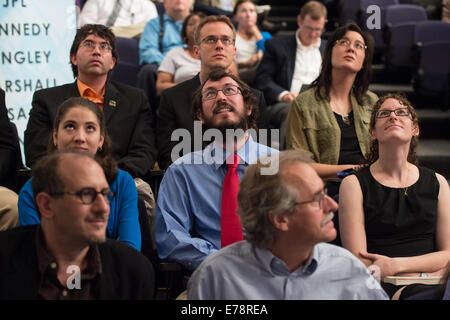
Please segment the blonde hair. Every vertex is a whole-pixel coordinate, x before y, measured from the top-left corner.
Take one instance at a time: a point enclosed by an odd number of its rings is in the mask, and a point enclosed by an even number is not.
[[[327,18],[327,10],[325,6],[321,3],[317,1],[309,1],[303,5],[299,14],[302,20],[304,20],[307,14],[308,15],[310,16],[312,20],[318,20],[322,18]]]

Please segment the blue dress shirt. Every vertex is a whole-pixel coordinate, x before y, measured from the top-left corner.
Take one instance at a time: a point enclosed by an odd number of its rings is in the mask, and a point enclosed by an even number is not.
[[[190,153],[176,160],[167,170],[160,185],[158,196],[155,226],[155,237],[158,255],[162,259],[179,262],[189,269],[195,269],[204,259],[208,255],[221,247],[221,208],[222,186],[227,170],[226,159],[230,154],[213,142],[203,150]],[[237,153],[241,159],[241,163],[237,166],[237,172],[241,180],[247,165],[255,163],[258,158],[279,152],[276,150],[255,142],[250,136],[245,145],[239,149]]]
[[[183,42],[181,38],[181,32],[183,21],[179,22],[174,21],[164,12],[163,22],[164,20],[164,33],[162,41],[162,51],[160,51],[159,44],[160,22],[160,18],[158,17],[151,19],[146,25],[139,42],[139,54],[140,64],[144,64],[157,63],[159,66],[168,52],[173,48],[183,46]]]
[[[119,240],[131,246],[140,252],[141,246],[141,236],[137,203],[138,195],[134,181],[128,172],[118,169],[116,178],[113,183],[109,185],[110,189],[116,194],[110,203],[110,211],[107,226],[107,234],[108,238]],[[19,226],[35,224],[39,224],[40,220],[37,212],[35,206],[32,187],[32,177],[24,185],[20,191],[18,200],[19,218]]]
[[[220,250],[206,258],[193,274],[188,282],[187,291],[188,299],[233,300],[338,300],[362,299],[369,300],[389,300],[387,295],[376,280],[371,276],[366,266],[348,251],[340,247],[325,243],[320,243],[314,246],[311,256],[307,262],[292,272],[290,272],[283,261],[273,255],[270,250],[257,247],[246,241],[241,241]]]

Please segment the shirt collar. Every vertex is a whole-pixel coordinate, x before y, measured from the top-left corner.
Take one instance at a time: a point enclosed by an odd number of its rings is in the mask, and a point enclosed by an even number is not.
[[[85,84],[77,78],[77,86],[81,97],[86,98],[96,103],[101,107],[102,107],[104,101],[105,87],[107,86],[104,86],[99,96],[92,88]]]
[[[319,38],[317,42],[309,46],[304,46],[301,42],[299,37],[299,33],[300,29],[297,29],[295,35],[297,46],[298,49],[303,50],[315,49],[320,48],[321,40],[321,38]]]
[[[174,20],[169,16],[168,15],[167,13],[164,13],[163,17],[163,21],[165,22],[168,21],[175,24],[180,25],[184,24],[183,23],[183,21],[178,21],[178,22]]]
[[[319,259],[319,254],[316,246],[313,247],[312,253],[310,257],[307,262],[292,272],[289,271],[286,265],[282,260],[275,256],[273,254],[269,249],[265,248],[259,248],[254,246],[255,255],[264,267],[264,269],[270,273],[274,276],[279,275],[283,275],[287,276],[292,274],[300,276],[301,275],[308,276],[312,274],[316,271],[318,265]]]
[[[38,264],[38,268],[41,275],[44,275],[47,269],[50,268],[57,271],[56,259],[49,253],[45,243],[42,228],[38,226],[36,234],[36,249]],[[85,258],[87,262],[87,267],[81,274],[81,279],[90,279],[94,278],[98,274],[102,274],[102,267],[99,249],[97,244],[95,244],[90,246]]]

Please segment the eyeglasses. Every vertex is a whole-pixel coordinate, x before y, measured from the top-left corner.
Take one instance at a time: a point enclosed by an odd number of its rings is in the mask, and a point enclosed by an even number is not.
[[[84,40],[86,41],[82,42],[80,46],[86,48],[86,50],[91,51],[92,51],[96,48],[97,44],[93,41],[89,40]],[[111,52],[112,48],[107,42],[102,42],[98,44],[99,48],[99,51],[103,53]]]
[[[340,46],[348,48],[352,44],[350,40],[346,39],[341,39],[336,41],[336,44]],[[353,43],[354,48],[359,51],[362,51],[367,49],[367,46],[362,43],[358,41],[354,42],[356,43]]]
[[[239,94],[241,89],[237,86],[233,85],[228,85],[221,89],[216,89],[212,87],[208,88],[202,93],[202,97],[204,101],[212,100],[216,98],[218,94],[219,91],[222,91],[225,96],[230,96]]]
[[[391,110],[384,109],[382,110],[378,110],[376,114],[376,118],[384,118],[389,117],[392,112],[397,116],[409,116],[410,114],[410,110],[407,108],[397,108],[399,109]]]
[[[319,209],[322,209],[323,203],[323,199],[324,201],[326,194],[327,196],[327,188],[324,188],[324,190],[318,194],[315,194],[313,200],[301,202],[297,202],[294,204],[298,205],[302,205],[315,202],[318,204]]]
[[[52,193],[49,195],[54,196],[61,196],[65,194],[74,195],[78,197],[79,197],[83,204],[88,205],[93,203],[97,197],[98,194],[102,195],[104,199],[105,200],[109,203],[112,199],[114,196],[114,192],[110,191],[109,187],[101,190],[102,191],[97,191],[93,188],[89,187],[87,187],[75,192],[68,192],[70,191]]]
[[[216,45],[219,40],[220,40],[223,45],[226,46],[230,46],[234,44],[235,40],[231,38],[227,37],[223,37],[219,38],[214,36],[208,36],[200,41],[200,43],[203,43],[209,46]]]
[[[300,27],[303,28],[310,32],[310,33],[315,32],[319,33],[323,33],[324,29],[322,28],[314,28],[309,26],[303,25]]]

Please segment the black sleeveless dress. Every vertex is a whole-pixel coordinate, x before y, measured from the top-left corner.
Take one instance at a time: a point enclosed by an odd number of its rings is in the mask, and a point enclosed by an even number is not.
[[[407,188],[392,188],[382,185],[374,179],[368,166],[356,173],[363,195],[363,202],[367,247],[367,252],[379,254],[391,257],[404,257],[421,255],[437,251],[435,239],[437,212],[437,205],[439,190],[439,184],[434,171],[423,167],[419,167],[419,179],[412,185]],[[400,295],[401,300],[408,299],[418,293],[431,289],[440,291],[440,285],[411,284],[407,286]],[[382,282],[381,285],[390,297],[401,287]]]
[[[436,230],[437,208],[439,189],[439,184],[434,171],[423,167],[419,167],[419,179],[412,185],[407,188],[392,188],[382,185],[374,179],[368,166],[356,173],[363,193],[363,203],[367,244],[367,252],[385,255],[391,257],[401,257],[422,255],[436,251],[435,234]]]

